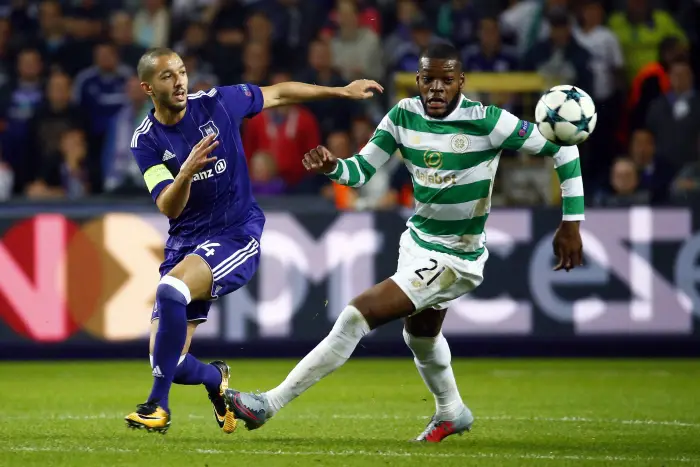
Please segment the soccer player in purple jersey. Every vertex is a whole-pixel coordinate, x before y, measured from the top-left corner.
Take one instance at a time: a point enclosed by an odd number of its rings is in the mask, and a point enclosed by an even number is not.
[[[128,426],[165,433],[172,422],[168,397],[171,384],[204,385],[214,408],[215,419],[224,432],[231,433],[236,429],[236,420],[226,406],[223,395],[228,386],[230,368],[222,361],[204,364],[188,353],[191,339],[197,325],[205,321],[212,300],[239,289],[251,279],[258,267],[260,252],[259,242],[266,218],[253,197],[239,130],[243,119],[252,117],[264,109],[318,99],[331,98],[367,99],[384,89],[372,80],[358,80],[340,89],[293,82],[264,87],[247,84],[214,87],[210,90],[187,95],[188,77],[182,59],[170,49],[158,48],[147,51],[138,62],[138,73],[143,91],[153,99],[154,106],[132,135],[131,148],[153,199],[161,212],[171,220],[151,322],[150,354],[154,380],[151,392],[146,402],[137,406],[137,410],[124,418]],[[289,154],[301,160],[302,155]]]

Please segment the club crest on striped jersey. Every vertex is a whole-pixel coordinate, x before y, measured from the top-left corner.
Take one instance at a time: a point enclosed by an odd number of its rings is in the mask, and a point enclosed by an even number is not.
[[[219,130],[212,120],[211,120],[206,123],[205,124],[200,126],[199,129],[203,136],[204,137],[208,137],[206,136],[213,135],[218,136],[219,134]]]
[[[458,153],[466,153],[470,145],[470,140],[467,135],[461,134],[456,134],[451,137],[450,142],[451,148],[453,152]]]
[[[443,164],[443,156],[441,152],[433,150],[427,150],[424,154],[424,162],[427,167],[433,169],[439,169]]]

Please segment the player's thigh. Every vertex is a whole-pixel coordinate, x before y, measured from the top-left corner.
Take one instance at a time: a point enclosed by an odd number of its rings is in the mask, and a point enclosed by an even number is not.
[[[404,323],[405,330],[411,335],[417,337],[435,337],[440,333],[447,309],[430,309],[426,309],[418,313],[405,318]]]
[[[192,300],[206,300],[211,298],[212,282],[212,273],[206,261],[202,257],[192,254],[187,256],[170,270],[167,274],[180,280],[188,287]]]
[[[483,267],[488,257],[488,252],[484,252],[477,260],[472,261],[450,254],[428,250],[416,244],[409,232],[402,234],[399,252],[399,262],[396,273],[391,278],[411,301],[415,309],[416,316],[429,309],[438,310],[443,310],[447,308],[450,302],[470,292],[480,285],[483,279]],[[418,318],[416,323],[428,326],[432,320],[437,320],[439,316],[428,314],[424,317]],[[436,326],[441,323],[444,316],[442,313],[439,317],[439,323],[432,323]]]
[[[202,288],[197,291],[201,293],[200,298],[215,299],[222,295],[228,294],[246,285],[252,278],[258,269],[260,257],[260,247],[258,239],[250,236],[242,237],[214,237],[201,244],[191,253],[185,259],[197,260],[204,265],[208,273],[208,281],[201,284]]]
[[[415,310],[412,302],[400,288],[390,278],[367,290],[352,300],[350,304],[358,309],[363,315],[367,321],[370,328],[374,329],[386,323],[411,315]]]
[[[191,343],[192,337],[198,325],[204,321],[191,321],[187,323],[187,332],[186,341],[182,351],[182,355],[188,353]],[[150,339],[149,346],[149,353],[153,356],[155,345],[155,341],[156,335],[158,328],[159,319],[157,318],[151,321]]]

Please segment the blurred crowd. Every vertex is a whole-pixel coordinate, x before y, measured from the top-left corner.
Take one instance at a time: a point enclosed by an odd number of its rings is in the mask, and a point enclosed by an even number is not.
[[[449,41],[461,50],[466,72],[536,72],[562,83],[579,85],[595,98],[599,114],[596,132],[581,149],[588,202],[595,205],[620,206],[685,202],[700,189],[700,97],[696,92],[700,69],[700,0],[136,0],[0,0],[0,199],[16,197],[76,199],[93,195],[147,196],[142,178],[128,148],[133,130],[152,107],[134,74],[139,57],[149,47],[170,46],[181,55],[188,69],[190,92],[241,82],[267,85],[291,79],[337,87],[357,78],[374,78],[390,86],[394,72],[415,72],[421,49],[434,42]],[[395,99],[389,94],[367,102],[329,101],[267,110],[247,122],[241,132],[256,195],[316,194],[332,200],[340,209],[379,209],[411,204],[411,179],[397,157],[360,190],[332,185],[323,177],[308,177],[299,161],[304,151],[323,143],[339,157],[348,157],[360,150]],[[524,197],[505,195],[496,200],[511,205]],[[498,103],[518,110],[517,98]]]

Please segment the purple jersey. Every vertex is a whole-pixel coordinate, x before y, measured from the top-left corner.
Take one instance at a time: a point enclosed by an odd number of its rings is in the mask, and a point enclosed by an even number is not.
[[[193,176],[189,200],[180,216],[170,220],[169,238],[165,249],[178,250],[196,245],[215,236],[252,236],[259,239],[263,228],[264,216],[253,196],[239,129],[243,119],[253,117],[263,109],[263,96],[259,87],[248,84],[215,87],[206,92],[202,91],[188,96],[186,113],[180,121],[173,125],[165,125],[157,121],[152,110],[132,135],[131,149],[143,174],[154,202],[164,188],[171,183],[194,146],[209,134],[216,134],[219,145],[211,154],[218,159]]]

